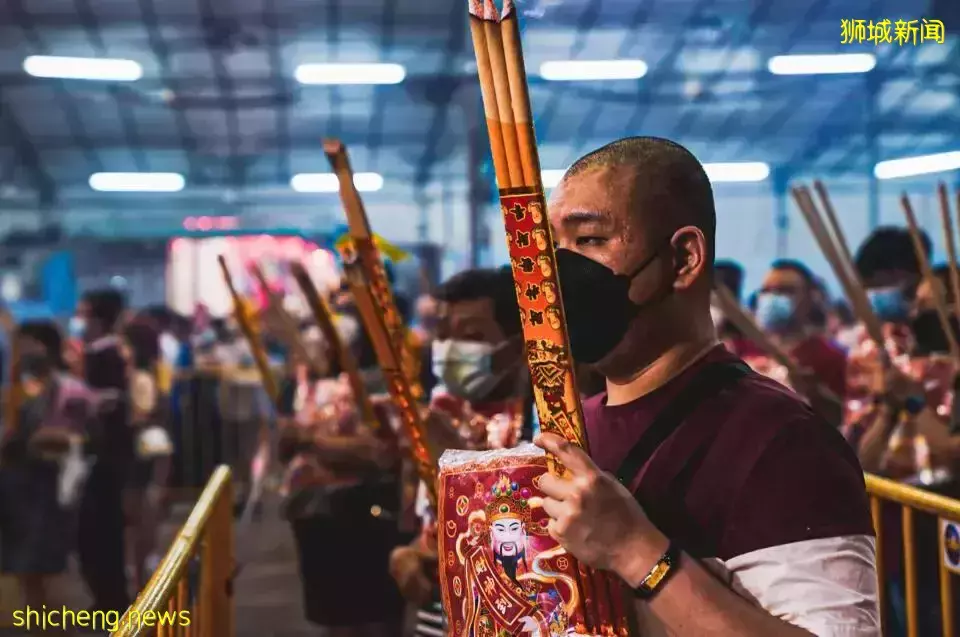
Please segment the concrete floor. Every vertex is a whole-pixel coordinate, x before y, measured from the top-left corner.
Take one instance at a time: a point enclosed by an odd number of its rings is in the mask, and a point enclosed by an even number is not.
[[[293,537],[288,525],[280,518],[275,502],[267,501],[260,519],[254,520],[247,529],[238,529],[236,539],[237,557],[245,563],[235,583],[235,637],[316,637],[320,632],[303,619],[297,561]],[[57,583],[57,597],[70,608],[77,609],[87,608],[91,602],[73,562],[69,573]],[[15,581],[0,577],[0,617],[0,637],[25,635],[24,631],[10,627],[11,611],[23,605],[18,598]],[[189,505],[177,506],[171,519],[164,524],[160,533],[162,546],[168,546],[188,513]]]
[[[321,632],[304,620],[296,553],[292,533],[286,522],[281,519],[275,507],[268,503],[261,518],[253,522],[248,530],[240,529],[237,537],[238,557],[246,562],[235,583],[236,637],[315,637]]]

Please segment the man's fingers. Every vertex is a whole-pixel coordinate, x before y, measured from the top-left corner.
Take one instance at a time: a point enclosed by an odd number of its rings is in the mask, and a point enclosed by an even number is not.
[[[566,500],[575,489],[574,485],[569,480],[549,473],[545,473],[540,477],[539,484],[540,490],[549,498],[557,500]]]
[[[575,474],[588,474],[596,471],[596,467],[592,461],[582,449],[557,435],[548,433],[543,433],[536,438],[535,444],[554,456],[568,469]]]
[[[555,499],[548,497],[543,499],[541,506],[545,513],[553,520],[557,519],[562,514],[563,508],[563,503]]]

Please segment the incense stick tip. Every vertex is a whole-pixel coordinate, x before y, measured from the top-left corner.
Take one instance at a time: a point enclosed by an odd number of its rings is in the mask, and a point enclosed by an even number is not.
[[[344,144],[338,139],[332,138],[323,139],[322,145],[324,152],[329,155],[334,155],[344,151]]]

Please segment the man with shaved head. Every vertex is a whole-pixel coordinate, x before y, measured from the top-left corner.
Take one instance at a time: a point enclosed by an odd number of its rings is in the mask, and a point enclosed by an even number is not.
[[[629,138],[604,146],[574,163],[553,193],[548,211],[557,247],[558,268],[574,360],[591,365],[606,378],[606,391],[584,402],[591,456],[553,435],[542,435],[538,444],[558,457],[570,471],[564,478],[546,474],[541,482],[552,535],[581,561],[616,573],[636,592],[640,635],[717,635],[770,637],[800,635],[873,637],[880,635],[874,538],[861,469],[844,440],[792,391],[752,371],[718,342],[710,311],[716,220],[711,185],[699,161],[683,147],[661,138]]]

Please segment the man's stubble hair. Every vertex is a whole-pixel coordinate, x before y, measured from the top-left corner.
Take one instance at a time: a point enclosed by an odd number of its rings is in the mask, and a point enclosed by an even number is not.
[[[630,196],[632,210],[643,226],[668,235],[683,226],[695,226],[703,232],[707,244],[708,272],[712,273],[715,250],[716,216],[712,187],[701,163],[683,146],[664,138],[636,136],[620,139],[590,152],[573,163],[564,175],[564,181],[595,168],[628,167],[635,173]]]

